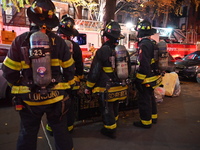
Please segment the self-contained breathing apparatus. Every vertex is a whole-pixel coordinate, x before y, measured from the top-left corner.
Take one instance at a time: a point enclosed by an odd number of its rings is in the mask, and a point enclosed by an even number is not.
[[[32,33],[30,32],[25,41],[28,41],[30,46],[24,46],[21,48],[25,62],[26,64],[30,65],[32,74],[32,81],[26,80],[22,82],[27,82],[26,84],[31,88],[35,86],[38,88],[33,90],[36,90],[34,91],[41,94],[42,95],[47,95],[50,89],[48,88],[47,87],[51,84],[49,83],[55,82],[53,78],[52,80],[51,63],[51,44],[48,36],[46,33],[46,28],[44,27],[42,27],[42,29],[36,32]]]
[[[156,53],[155,54],[155,60],[157,61],[158,65],[158,67],[161,73],[167,70],[168,66],[168,62],[169,54],[167,51],[167,46],[165,41],[159,41],[161,42],[157,43],[156,48],[158,50],[154,50],[158,52]]]
[[[49,43],[50,45],[49,39],[47,35],[41,31],[37,31],[30,36],[30,48],[29,52],[31,61],[31,65],[33,74],[33,78],[34,84],[39,85],[37,86],[41,87],[41,92],[44,93],[46,89],[46,87],[50,84],[52,79],[51,70],[51,53]]]
[[[168,67],[168,57],[169,57],[166,47],[166,43],[161,41],[162,42],[156,43],[156,41],[152,40],[151,41],[154,47],[154,66],[153,68],[155,72],[155,74],[161,75],[163,76]]]
[[[128,52],[125,46],[121,45],[117,45],[113,51],[112,49],[112,56],[110,58],[111,65],[114,71],[114,74],[117,79],[117,81],[113,83],[115,84],[123,86],[128,86],[127,96],[126,101],[126,105],[128,105],[128,101],[130,89],[130,85],[129,72],[129,57]],[[108,90],[108,86],[107,88],[108,84],[110,88],[110,86],[107,82],[106,89],[107,90]]]
[[[115,76],[117,77],[118,81],[122,82],[121,83],[121,85],[125,86],[126,84],[126,78],[127,80],[129,75],[128,64],[129,58],[128,53],[125,47],[126,46],[121,45],[117,45],[115,48],[115,50],[113,50],[112,55],[110,58],[111,63],[112,67],[114,70]]]

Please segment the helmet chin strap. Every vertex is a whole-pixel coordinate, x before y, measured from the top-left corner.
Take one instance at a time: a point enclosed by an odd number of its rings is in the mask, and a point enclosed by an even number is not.
[[[41,32],[45,33],[47,32],[45,31],[51,31],[52,29],[47,27],[44,23],[40,28]],[[43,31],[44,31],[45,32],[43,32]]]

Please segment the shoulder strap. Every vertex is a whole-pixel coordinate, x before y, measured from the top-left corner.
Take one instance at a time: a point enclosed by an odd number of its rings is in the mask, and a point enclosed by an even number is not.
[[[27,46],[28,48],[30,46],[29,39],[31,35],[33,32],[29,31],[31,32],[27,32],[27,34],[23,42],[22,43],[21,47]]]

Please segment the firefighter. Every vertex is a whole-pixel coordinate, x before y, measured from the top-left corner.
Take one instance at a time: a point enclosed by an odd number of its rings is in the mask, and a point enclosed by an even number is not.
[[[73,41],[72,39],[79,34],[78,32],[74,27],[75,24],[74,19],[71,18],[66,15],[64,15],[61,20],[60,23],[59,27],[57,31],[57,32],[61,38],[62,37],[65,40],[69,47],[72,54],[73,58],[75,62],[75,79],[76,83],[74,86],[70,95],[72,101],[71,106],[68,111],[67,118],[68,124],[67,122],[68,129],[70,133],[72,132],[74,128],[74,124],[75,118],[74,109],[75,99],[78,98],[79,98],[78,91],[80,87],[80,81],[84,78],[83,71],[83,65],[82,52],[78,44]],[[50,135],[52,135],[52,131],[51,127],[47,124],[46,128],[50,133]]]
[[[97,50],[93,60],[91,66],[89,73],[87,77],[86,85],[85,94],[97,93],[99,98],[98,100],[100,109],[102,115],[104,127],[100,130],[102,134],[110,138],[116,138],[116,130],[117,126],[118,114],[119,100],[123,100],[127,98],[127,86],[125,86],[121,85],[112,66],[115,62],[111,62],[113,61],[113,52],[118,44],[121,33],[121,29],[119,24],[114,21],[110,21],[106,26],[103,32],[102,36],[104,40],[104,42],[100,49]]]
[[[27,15],[31,23],[31,32],[26,32],[16,37],[12,44],[10,49],[2,65],[3,75],[11,87],[11,92],[14,96],[15,109],[19,111],[21,122],[20,131],[17,143],[17,150],[36,150],[37,146],[37,139],[42,117],[45,113],[47,119],[53,130],[55,142],[55,146],[57,150],[73,150],[73,143],[71,135],[69,133],[66,125],[67,121],[66,113],[70,105],[71,101],[67,92],[75,84],[74,77],[74,61],[68,48],[68,47],[63,39],[51,31],[51,29],[59,25],[59,21],[55,14],[55,5],[49,0],[35,0],[27,10]]]
[[[150,22],[146,20],[142,20],[142,21],[138,23],[136,27],[137,35],[137,36],[139,40],[138,44],[139,48],[139,67],[136,74],[136,78],[135,83],[136,81],[136,87],[138,91],[139,95],[138,105],[139,109],[140,119],[139,121],[133,123],[133,125],[138,127],[145,128],[151,128],[152,123],[156,123],[157,121],[157,108],[153,91],[155,87],[160,85],[161,83],[160,78],[161,80],[159,73],[158,73],[154,58],[154,49],[155,45],[150,38],[151,35],[153,35],[153,31],[151,27],[151,23]]]
[[[96,52],[96,47],[95,49],[94,44],[91,44],[91,46],[89,50],[91,53],[92,51],[92,55],[91,58],[92,60]]]

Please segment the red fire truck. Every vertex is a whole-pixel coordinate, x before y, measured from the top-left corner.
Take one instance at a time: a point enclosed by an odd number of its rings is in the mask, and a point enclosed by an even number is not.
[[[167,45],[167,50],[170,54],[174,60],[182,58],[186,55],[193,52],[198,50],[197,39],[197,35],[193,29],[189,31],[184,34],[180,29],[164,28],[156,27],[152,28],[156,29],[156,33],[152,36],[152,39],[156,40],[158,43],[161,37],[166,39]],[[78,30],[80,34],[80,38],[77,40],[81,40],[84,42],[80,42],[80,46],[83,52],[83,57],[86,58],[90,57],[92,54],[89,50],[91,45],[94,44],[94,46],[97,50],[101,45],[101,37],[100,33],[102,28],[103,28],[103,24],[102,22],[89,20],[76,19],[76,27]],[[135,51],[137,47],[136,32],[136,31],[130,29],[132,28],[127,28],[125,24],[120,24],[122,29],[122,34],[125,38],[121,40],[120,39],[120,44],[125,45],[128,50],[131,51]],[[132,29],[135,27],[133,25]]]
[[[159,35],[159,37],[163,37],[167,43],[167,50],[169,53],[174,59],[174,60],[182,58],[186,55],[187,55],[193,52],[198,50],[197,43],[197,35],[195,31],[193,30],[191,30],[187,31],[184,35],[183,32],[179,29],[162,28],[158,28],[154,27]]]

